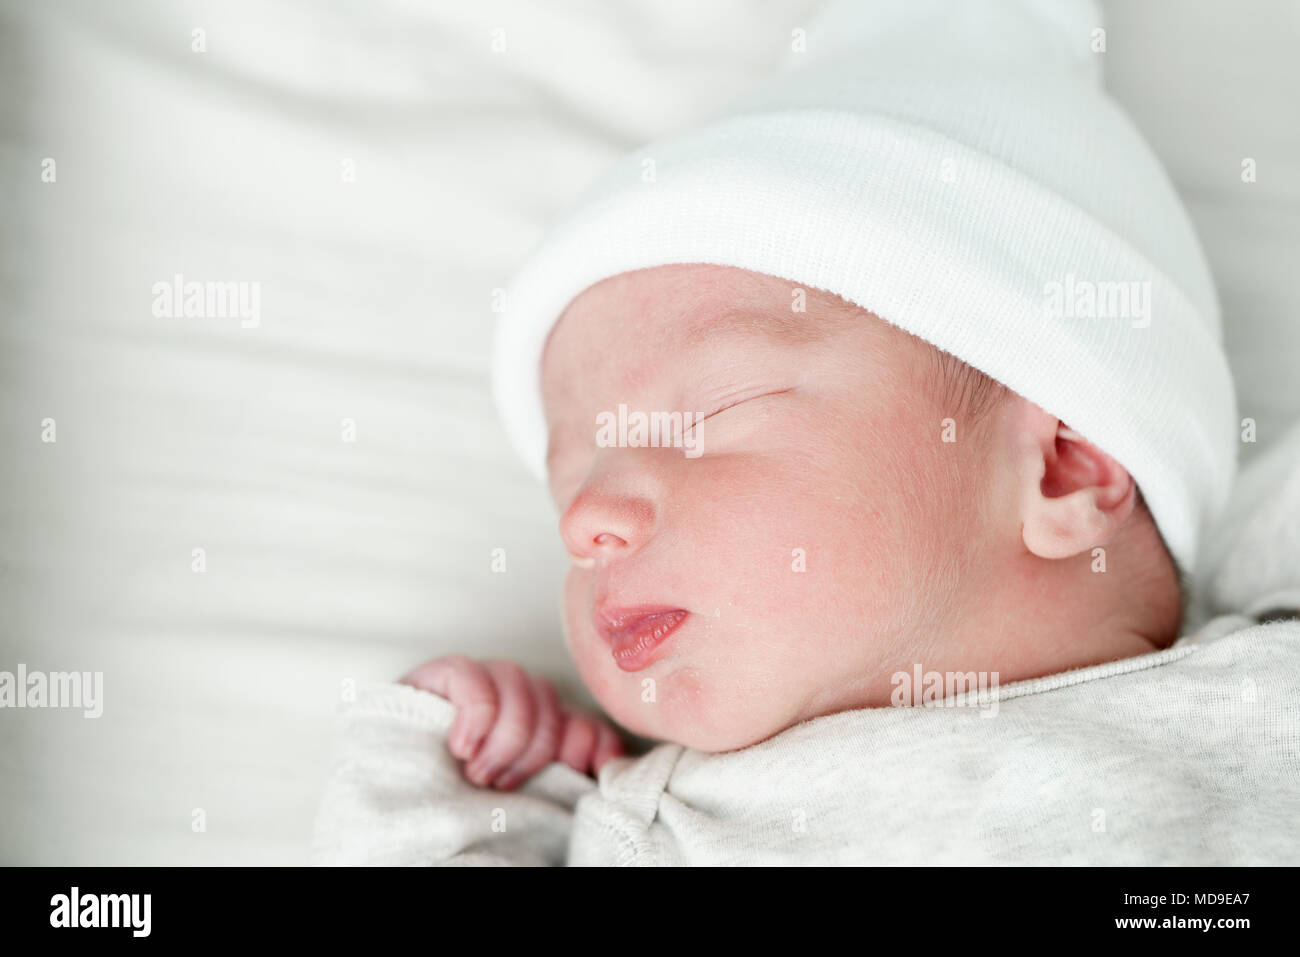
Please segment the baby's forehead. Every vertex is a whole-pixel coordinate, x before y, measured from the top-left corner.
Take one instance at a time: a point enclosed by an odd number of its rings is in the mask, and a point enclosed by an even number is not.
[[[659,345],[677,350],[705,345],[747,341],[795,346],[819,341],[854,323],[870,321],[870,314],[835,295],[774,276],[730,267],[698,264],[657,267],[621,274],[590,286],[570,303],[553,331],[543,355],[544,367],[591,354],[628,358]],[[608,355],[610,345],[623,347]]]

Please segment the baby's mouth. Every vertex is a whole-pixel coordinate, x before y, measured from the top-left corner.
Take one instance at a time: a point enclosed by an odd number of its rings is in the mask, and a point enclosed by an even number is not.
[[[598,632],[610,645],[615,663],[623,670],[630,672],[642,670],[659,658],[658,653],[668,639],[684,622],[690,613],[683,609],[664,606],[639,606],[623,608],[598,608],[593,617]]]

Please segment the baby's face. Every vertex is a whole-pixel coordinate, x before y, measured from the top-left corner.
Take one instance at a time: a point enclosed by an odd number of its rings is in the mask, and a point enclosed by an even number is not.
[[[719,266],[677,265],[625,273],[590,287],[570,305],[548,341],[541,371],[549,432],[549,480],[572,565],[564,595],[567,642],[584,681],[613,718],[639,734],[714,752],[752,745],[804,719],[848,708],[888,704],[891,674],[931,660],[960,610],[956,588],[970,560],[957,543],[974,540],[980,518],[977,456],[968,443],[945,444],[925,344],[824,292],[807,289],[805,311],[792,311],[797,285],[771,276]],[[682,447],[612,447],[597,439],[601,424],[614,436],[621,404],[632,413],[702,412],[706,416]]]

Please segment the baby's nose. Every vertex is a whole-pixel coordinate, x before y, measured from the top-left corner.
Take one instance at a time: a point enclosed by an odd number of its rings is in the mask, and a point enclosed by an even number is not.
[[[560,523],[561,535],[575,565],[584,568],[635,552],[650,538],[655,524],[657,511],[650,499],[640,496],[588,488],[580,492],[562,517]]]

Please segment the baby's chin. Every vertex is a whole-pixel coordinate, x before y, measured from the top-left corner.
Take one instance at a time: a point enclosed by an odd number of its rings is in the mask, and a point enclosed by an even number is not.
[[[753,645],[751,632],[732,634],[709,619],[689,620],[646,661],[621,661],[614,645],[584,618],[567,617],[564,637],[585,687],[613,721],[632,733],[654,741],[674,743],[711,753],[735,750],[757,744],[812,716],[808,705],[825,697],[810,689],[836,683],[831,669],[781,656],[768,661],[752,660],[745,652]],[[799,647],[808,644],[784,629],[779,637]],[[778,645],[777,635],[759,644]]]
[[[779,703],[768,698],[763,709],[756,708],[752,693],[740,688],[720,688],[698,668],[686,662],[665,660],[644,671],[629,674],[607,666],[578,667],[588,688],[609,717],[630,732],[654,741],[672,743],[710,753],[731,751],[759,743],[797,722],[788,714],[780,713]]]

